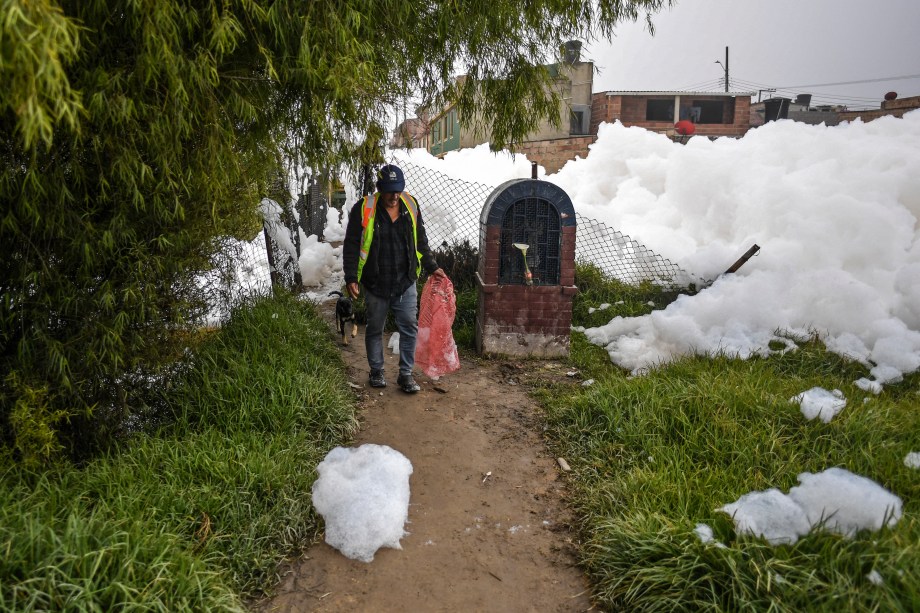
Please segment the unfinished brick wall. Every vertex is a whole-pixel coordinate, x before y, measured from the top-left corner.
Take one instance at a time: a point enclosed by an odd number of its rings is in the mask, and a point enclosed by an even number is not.
[[[858,118],[865,122],[871,121],[880,117],[891,115],[897,117],[901,117],[907,112],[920,108],[920,96],[915,96],[898,99],[882,101],[881,108],[877,110],[859,111],[844,111],[838,112],[839,121],[852,121]]]
[[[585,136],[576,136],[547,140],[524,142],[515,147],[514,152],[525,154],[530,161],[535,162],[543,166],[548,174],[555,173],[564,166],[566,162],[573,160],[578,156],[583,158],[587,156],[589,145],[597,140],[595,134]]]

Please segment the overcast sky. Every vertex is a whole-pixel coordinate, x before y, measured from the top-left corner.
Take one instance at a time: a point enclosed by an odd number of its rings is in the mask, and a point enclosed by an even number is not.
[[[887,91],[896,91],[901,98],[920,94],[920,0],[772,0],[764,3],[747,0],[677,0],[674,6],[653,16],[655,36],[649,34],[643,21],[619,25],[614,41],[586,45],[581,59],[594,62],[599,71],[595,76],[593,90],[687,90],[724,91],[725,48],[729,46],[729,80],[732,91],[754,91],[769,88],[780,88],[776,95],[791,97],[798,93],[812,93],[812,104],[846,103],[852,108],[876,107]]]

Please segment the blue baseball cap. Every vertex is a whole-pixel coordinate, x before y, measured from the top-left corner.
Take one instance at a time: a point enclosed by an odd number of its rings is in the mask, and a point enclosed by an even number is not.
[[[405,187],[404,175],[400,168],[394,165],[386,165],[378,169],[376,187],[379,192],[403,192]]]

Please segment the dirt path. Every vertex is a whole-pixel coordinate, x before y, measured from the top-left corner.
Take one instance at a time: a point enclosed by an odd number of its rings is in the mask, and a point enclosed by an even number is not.
[[[372,443],[388,445],[404,454],[413,464],[409,518],[401,550],[379,549],[371,564],[350,560],[322,541],[305,552],[305,556],[287,566],[272,598],[259,604],[256,611],[389,612],[576,612],[591,609],[585,577],[574,564],[563,481],[556,463],[543,444],[535,405],[520,383],[539,368],[554,376],[565,370],[561,364],[462,361],[461,370],[434,382],[423,376],[417,377],[423,391],[411,397],[396,389],[397,358],[387,349],[386,368],[389,385],[381,391],[367,386],[367,368],[362,332],[342,353],[362,401],[362,426],[354,444]]]

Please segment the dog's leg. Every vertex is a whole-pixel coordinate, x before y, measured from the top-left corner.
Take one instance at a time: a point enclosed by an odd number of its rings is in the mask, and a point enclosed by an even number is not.
[[[352,321],[352,330],[351,335],[353,338],[357,336],[358,330],[358,325],[356,321]]]

